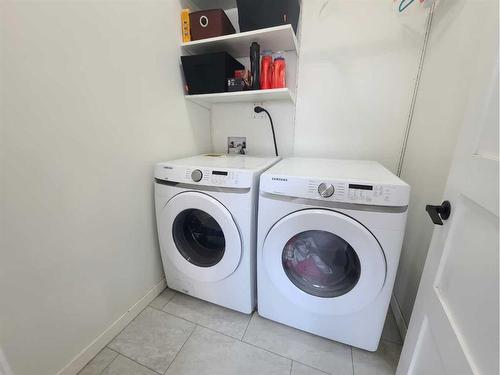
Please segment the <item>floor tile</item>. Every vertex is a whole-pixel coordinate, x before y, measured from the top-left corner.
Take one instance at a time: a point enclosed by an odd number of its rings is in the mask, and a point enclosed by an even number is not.
[[[97,375],[101,374],[104,369],[118,356],[118,353],[106,347],[93,358],[77,375]]]
[[[168,288],[167,287],[164,291],[149,304],[150,306],[160,310],[174,297],[176,293],[175,291]]]
[[[351,349],[349,346],[326,339],[262,318],[258,314],[254,314],[243,339],[244,341],[302,363],[334,375],[353,375]]]
[[[190,321],[238,339],[242,338],[251,316],[210,303],[184,294],[178,293],[163,309],[164,311]]]
[[[194,329],[195,325],[186,321],[160,311],[147,307],[108,345],[112,349],[140,363],[149,368],[162,373],[166,370],[180,349]]]
[[[402,346],[397,344],[382,340],[379,345],[377,352],[369,352],[361,349],[353,348],[354,375],[394,375],[395,373],[401,352]]]
[[[119,355],[102,373],[102,375],[158,375],[158,374],[143,366],[121,355]]]
[[[291,373],[291,375],[325,375],[326,373],[322,371],[317,370],[297,362],[293,361]]]
[[[290,371],[291,361],[287,359],[221,334],[202,327],[198,326],[177,356],[171,366],[166,373],[166,375],[210,375],[214,374],[221,375],[252,375],[256,374],[277,375],[289,375]]]
[[[390,341],[397,344],[402,344],[402,340],[396,322],[395,318],[391,310],[389,308],[387,315],[384,327],[382,334],[382,339]]]

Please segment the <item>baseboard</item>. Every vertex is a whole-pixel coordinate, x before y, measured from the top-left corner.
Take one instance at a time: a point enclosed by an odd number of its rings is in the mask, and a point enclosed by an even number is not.
[[[392,311],[395,318],[396,323],[402,339],[404,341],[407,331],[408,328],[406,323],[404,319],[398,302],[394,294],[391,297],[390,306]]]
[[[72,360],[62,369],[56,375],[75,375],[96,355],[107,345],[109,341],[113,338],[135,318],[145,307],[165,289],[166,285],[166,281],[163,279],[146,293],[140,300],[133,305],[121,316],[113,323],[90,344],[85,348]]]

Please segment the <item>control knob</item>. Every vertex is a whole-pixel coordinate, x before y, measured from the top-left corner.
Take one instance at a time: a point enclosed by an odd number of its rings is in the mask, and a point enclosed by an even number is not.
[[[333,185],[332,184],[322,183],[318,185],[318,192],[321,197],[326,198],[331,197],[334,193],[335,190]]]
[[[198,169],[197,169],[193,171],[192,170],[191,177],[194,182],[198,182],[201,181],[202,177],[203,177],[203,173]]]

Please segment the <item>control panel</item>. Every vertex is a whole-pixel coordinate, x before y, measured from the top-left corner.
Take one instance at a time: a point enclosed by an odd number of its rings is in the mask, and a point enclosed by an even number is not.
[[[180,183],[182,183],[209,186],[232,187],[239,188],[247,188],[252,186],[253,175],[244,171],[235,169],[216,169],[200,167],[200,168],[192,167],[173,166],[166,163],[158,163],[155,168],[155,178],[162,180]]]
[[[405,184],[398,185],[361,183],[356,181],[325,181],[293,177],[275,176],[265,174],[261,176],[261,182],[260,187],[262,191],[286,196],[321,200],[339,202],[361,204],[388,206],[404,206],[408,205],[409,193],[409,186]]]

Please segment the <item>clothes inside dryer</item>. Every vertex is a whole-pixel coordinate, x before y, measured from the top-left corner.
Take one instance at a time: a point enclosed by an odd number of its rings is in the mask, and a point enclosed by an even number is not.
[[[289,279],[299,288],[309,294],[326,298],[337,297],[347,293],[356,285],[361,272],[359,259],[351,245],[340,237],[332,233],[319,230],[310,230],[296,234],[285,245],[282,256],[283,267]]]

